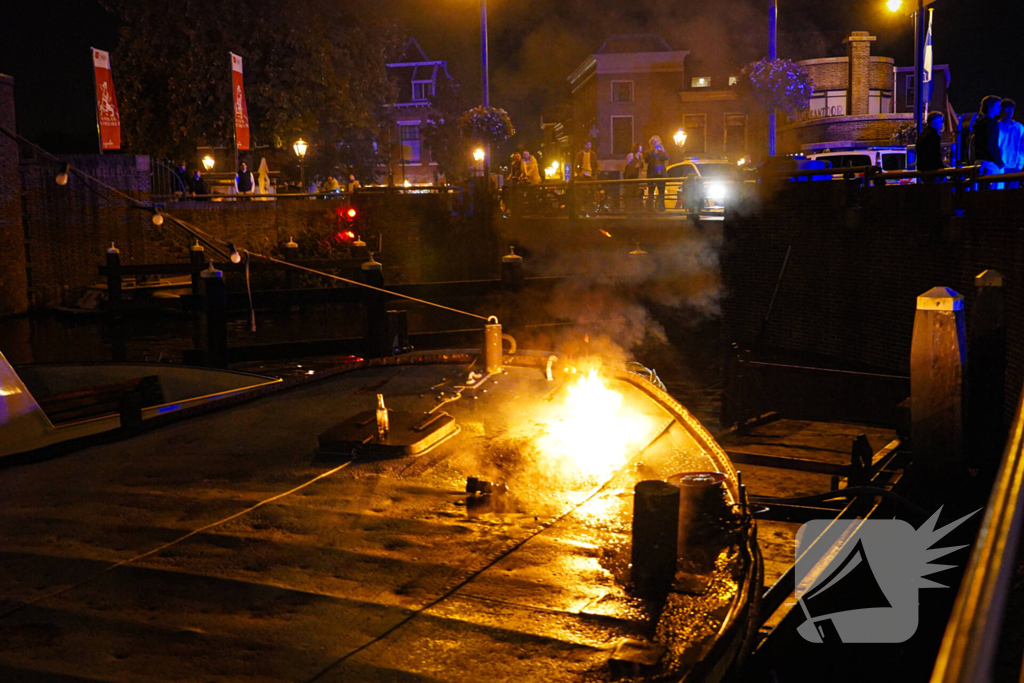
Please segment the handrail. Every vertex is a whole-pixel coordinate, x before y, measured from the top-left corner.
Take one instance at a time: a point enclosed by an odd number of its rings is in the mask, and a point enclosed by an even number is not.
[[[930,683],[984,683],[991,680],[1001,632],[1024,514],[1024,395],[1022,395],[982,523],[945,632]]]

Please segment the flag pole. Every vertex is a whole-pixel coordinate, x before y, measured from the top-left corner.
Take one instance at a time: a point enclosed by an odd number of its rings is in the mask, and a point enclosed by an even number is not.
[[[92,70],[94,81],[93,95],[94,97],[94,111],[96,119],[96,127],[99,150],[99,154],[103,155],[103,142],[99,108],[98,93],[99,85],[96,76],[95,56],[96,52],[96,48],[90,47],[90,60],[92,62]]]

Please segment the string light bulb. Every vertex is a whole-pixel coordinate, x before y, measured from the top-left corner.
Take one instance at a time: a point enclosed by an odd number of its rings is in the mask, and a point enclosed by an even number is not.
[[[65,164],[61,172],[57,174],[56,179],[55,177],[56,183],[60,186],[65,186],[67,183],[69,178],[70,166],[69,164]]]
[[[227,245],[230,250],[230,259],[232,263],[237,264],[241,262],[241,256],[237,250],[234,244],[229,242]]]
[[[164,222],[162,214],[156,209],[151,219],[153,224],[157,226],[161,226]]]

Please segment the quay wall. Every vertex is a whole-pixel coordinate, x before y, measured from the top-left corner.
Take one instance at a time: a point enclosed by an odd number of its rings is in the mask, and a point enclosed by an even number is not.
[[[25,241],[20,194],[19,159],[17,144],[7,136],[0,134],[0,316],[22,313],[28,309],[25,254]],[[16,132],[14,99],[14,79],[0,73],[0,125],[7,131]]]
[[[955,193],[949,184],[871,187],[851,196],[842,182],[790,183],[772,197],[754,190],[726,216],[721,264],[725,297],[723,303],[723,340],[745,346],[826,357],[894,373],[909,374],[910,347],[917,296],[935,286],[949,286],[964,296],[969,326],[975,292],[974,276],[989,268],[1003,273],[1007,307],[1007,414],[1013,413],[1024,376],[1024,189]]]

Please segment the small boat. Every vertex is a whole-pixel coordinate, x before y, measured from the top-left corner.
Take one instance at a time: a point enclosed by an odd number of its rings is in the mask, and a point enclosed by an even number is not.
[[[722,680],[749,651],[762,577],[756,539],[736,472],[708,431],[665,391],[635,372],[522,351],[487,371],[479,354],[450,351],[353,362],[334,375],[267,391],[262,397],[218,411],[4,474],[5,518],[25,521],[6,525],[4,548],[34,561],[11,568],[5,604],[18,611],[0,622],[0,630],[46,618],[46,638],[0,638],[0,672],[113,680],[159,672],[163,680],[476,681]],[[56,523],[30,519],[40,500],[60,501]],[[9,366],[2,385],[22,392],[43,380],[41,371],[19,383]],[[70,579],[58,568],[89,559]],[[8,392],[1,415],[18,415]]]

